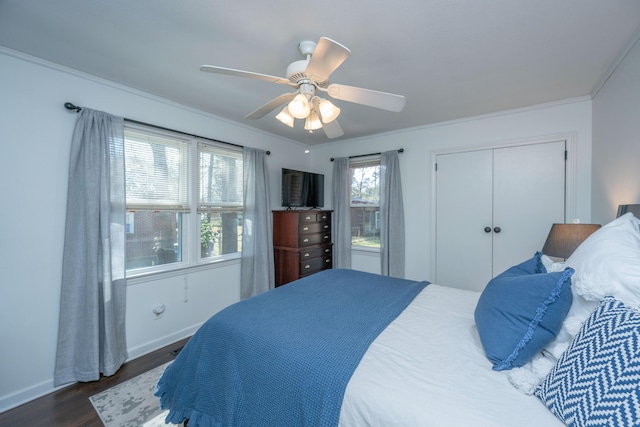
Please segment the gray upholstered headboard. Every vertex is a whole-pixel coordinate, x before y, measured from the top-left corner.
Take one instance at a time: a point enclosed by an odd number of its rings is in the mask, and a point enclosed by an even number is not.
[[[640,218],[640,204],[630,204],[628,205],[619,205],[618,210],[617,217],[619,217],[623,215],[628,212],[632,212],[637,218]]]

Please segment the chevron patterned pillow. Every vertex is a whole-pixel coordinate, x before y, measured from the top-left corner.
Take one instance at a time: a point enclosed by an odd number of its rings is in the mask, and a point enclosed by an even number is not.
[[[573,341],[535,393],[557,417],[569,426],[613,426],[620,427],[640,425],[640,312],[627,307],[620,301],[607,297],[585,322]]]

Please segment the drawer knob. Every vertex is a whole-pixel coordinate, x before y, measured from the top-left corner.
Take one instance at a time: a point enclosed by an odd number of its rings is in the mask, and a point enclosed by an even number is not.
[[[303,230],[303,231],[307,231],[310,229],[308,227],[304,227]]]
[[[326,263],[330,263],[331,260],[330,259],[326,259],[325,262]]]
[[[309,216],[308,216],[304,219],[309,220],[312,218]]]
[[[311,255],[309,253],[305,253],[304,256],[304,257],[308,257]]]
[[[310,265],[308,264],[307,265],[306,264],[304,268],[306,269],[309,269],[310,267]]]
[[[328,229],[329,227],[330,226],[326,225],[325,224],[324,229]]]
[[[307,243],[309,241],[308,238],[306,238],[302,241],[305,243]]]

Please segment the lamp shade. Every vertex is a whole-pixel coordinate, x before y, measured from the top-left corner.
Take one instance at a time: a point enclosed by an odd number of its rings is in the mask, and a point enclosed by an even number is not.
[[[310,109],[309,103],[306,95],[300,93],[294,97],[292,101],[288,105],[288,111],[294,118],[303,119],[309,115]]]
[[[277,119],[284,124],[290,127],[294,127],[294,121],[295,121],[294,117],[290,114],[288,110],[288,106],[285,106],[282,110],[277,116],[276,114],[276,119]]]
[[[305,122],[304,129],[310,131],[311,131],[322,128],[322,124],[318,115],[315,111],[316,110],[311,110],[311,111],[307,118]]]
[[[600,228],[600,224],[583,224],[579,223],[567,224],[559,224],[557,223],[552,225],[551,229],[542,250],[542,253],[549,256],[567,259],[584,240],[595,231]]]
[[[322,122],[325,123],[329,123],[336,119],[340,113],[341,110],[330,102],[329,100],[323,99],[319,104],[318,108]]]

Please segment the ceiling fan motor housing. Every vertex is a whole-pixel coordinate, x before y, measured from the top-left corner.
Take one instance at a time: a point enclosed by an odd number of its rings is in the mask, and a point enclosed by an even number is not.
[[[303,60],[299,60],[289,64],[286,70],[286,76],[292,83],[297,84],[304,80],[309,80],[309,77],[305,73],[305,71],[309,62],[309,59],[305,59]]]

